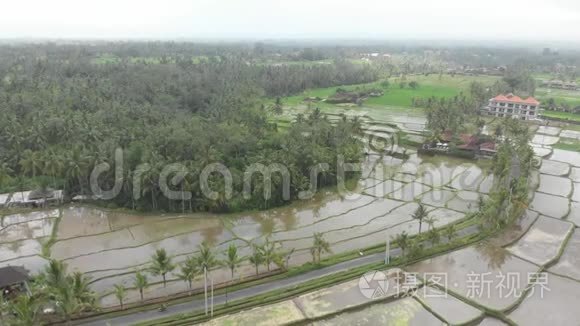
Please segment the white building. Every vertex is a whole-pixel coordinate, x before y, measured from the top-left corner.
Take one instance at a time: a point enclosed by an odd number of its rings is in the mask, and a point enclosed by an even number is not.
[[[523,99],[511,93],[506,95],[501,94],[489,100],[488,106],[487,106],[481,110],[486,114],[498,117],[510,117],[523,120],[529,120],[538,119],[540,116],[540,102],[534,98],[530,97]]]

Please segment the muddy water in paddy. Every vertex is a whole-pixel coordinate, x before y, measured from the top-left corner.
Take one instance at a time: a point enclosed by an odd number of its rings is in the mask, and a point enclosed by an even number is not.
[[[35,212],[28,214],[3,216],[4,228],[0,230],[2,239],[16,240],[0,244],[0,267],[12,262],[19,262],[35,272],[41,268],[45,261],[39,257],[42,251],[41,241],[54,234],[56,241],[51,249],[51,257],[64,260],[70,269],[84,272],[93,278],[93,287],[100,295],[109,292],[113,284],[121,283],[132,287],[134,271],[146,267],[156,249],[164,248],[173,256],[175,262],[182,262],[188,255],[196,254],[199,244],[208,240],[220,255],[231,242],[238,246],[241,256],[250,254],[250,242],[262,243],[268,235],[286,250],[296,249],[288,262],[292,265],[299,265],[311,260],[310,249],[314,232],[322,232],[335,254],[381,244],[389,237],[394,237],[404,231],[413,234],[418,233],[418,224],[410,217],[418,205],[413,200],[420,200],[426,203],[430,215],[436,218],[435,226],[439,227],[463,218],[469,209],[457,203],[462,198],[472,201],[479,196],[478,189],[491,187],[492,179],[484,172],[490,161],[477,162],[440,158],[424,158],[412,153],[407,161],[388,158],[381,160],[369,158],[366,167],[368,173],[358,185],[358,192],[344,197],[332,191],[322,191],[311,199],[293,202],[289,205],[264,211],[224,215],[198,213],[194,214],[153,215],[80,206],[72,206],[42,214]],[[152,294],[160,295],[186,290],[185,282],[171,281],[166,290],[152,284]],[[217,283],[229,280],[229,272],[220,269],[212,272]],[[240,268],[239,276],[246,277],[255,273],[253,267],[247,263]],[[113,296],[107,296],[102,299],[104,306],[116,303]],[[132,289],[129,293],[130,301],[139,299]],[[158,282],[161,278],[150,276],[150,282]],[[176,274],[171,273],[168,280],[176,280]],[[392,181],[394,175],[401,177],[399,181]],[[60,223],[54,223],[60,214]]]
[[[448,289],[490,308],[502,310],[507,308],[519,299],[513,295],[508,295],[500,288],[501,276],[509,272],[519,275],[522,283],[513,286],[517,291],[521,291],[525,288],[528,273],[537,271],[540,267],[513,256],[505,249],[489,244],[484,244],[477,246],[463,249],[417,263],[405,268],[410,272],[415,272],[421,275],[428,273],[443,273],[447,278]],[[478,276],[480,281],[489,282],[490,286],[476,292],[471,285]]]
[[[530,209],[534,210],[544,215],[556,218],[563,218],[567,216],[570,210],[570,200],[567,198],[536,192],[532,201],[530,205]]]
[[[548,274],[547,280],[543,285],[539,284],[535,285],[534,289],[518,308],[508,316],[519,325],[577,325],[580,318],[580,309],[578,309],[578,293],[580,293],[580,283],[552,274]],[[548,289],[542,291],[543,286]]]
[[[446,325],[444,323],[428,311],[416,300],[409,297],[388,303],[379,303],[358,311],[343,313],[329,319],[314,322],[312,325],[318,326],[337,325],[343,326],[362,325],[411,325],[415,326],[434,325]]]
[[[567,276],[580,281],[580,232],[575,231],[568,242],[566,247],[562,255],[557,263],[549,269],[550,271],[560,275]]]
[[[575,152],[557,149],[553,149],[553,152],[551,156],[550,155],[550,160],[563,162],[571,165],[575,167],[580,167],[580,152]]]
[[[483,312],[471,306],[443,291],[429,286],[425,286],[415,292],[416,297],[437,314],[443,318],[446,322],[453,325],[466,323],[477,319],[483,315]]]
[[[576,182],[575,182],[573,186],[574,190],[573,192],[572,199],[573,201],[580,202],[580,183]]]
[[[572,223],[547,217],[540,216],[524,236],[515,244],[507,249],[513,254],[539,265],[544,265],[557,257],[563,245],[566,238],[575,226]]]
[[[570,164],[555,161],[547,160],[543,159],[541,163],[540,172],[546,174],[554,175],[559,176],[564,176],[569,174],[570,172]]]

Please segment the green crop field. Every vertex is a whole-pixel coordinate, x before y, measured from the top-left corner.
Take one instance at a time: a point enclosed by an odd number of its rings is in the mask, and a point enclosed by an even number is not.
[[[567,103],[569,106],[573,107],[580,106],[580,91],[572,91],[568,90],[554,89],[538,88],[536,91],[536,97],[541,101],[545,103],[549,98],[553,98],[557,104],[563,103]]]
[[[545,110],[542,114],[543,116],[548,117],[571,120],[576,121],[580,121],[580,114],[576,114],[567,112],[551,111]]]
[[[580,141],[578,141],[570,139],[561,139],[559,142],[552,146],[555,148],[571,151],[573,151],[580,152]]]
[[[493,84],[499,77],[489,76],[454,76],[445,75],[440,78],[438,74],[428,76],[408,76],[405,82],[416,81],[419,85],[416,89],[412,89],[407,86],[404,88],[400,88],[399,83],[401,82],[400,78],[389,78],[390,86],[386,89],[380,86],[380,82],[359,85],[341,86],[341,88],[351,91],[368,88],[379,88],[384,90],[385,94],[380,97],[370,98],[363,104],[366,106],[388,106],[411,107],[413,98],[427,98],[432,96],[439,97],[452,97],[463,92],[467,93],[472,82],[477,81],[489,85]],[[323,88],[308,90],[299,95],[286,98],[282,101],[287,105],[300,105],[305,97],[315,97],[326,98],[335,93],[339,87],[330,87],[328,88]]]

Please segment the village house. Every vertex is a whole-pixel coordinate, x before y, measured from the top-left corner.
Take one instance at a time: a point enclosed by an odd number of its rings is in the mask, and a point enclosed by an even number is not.
[[[458,152],[470,153],[471,157],[493,157],[497,152],[496,143],[487,137],[481,135],[459,134],[456,138],[451,130],[446,130],[437,137],[437,141],[425,142],[421,148],[422,153],[433,153],[437,152],[444,153],[449,153],[454,146]],[[468,156],[462,155],[460,157],[466,157]]]
[[[482,109],[483,114],[499,117],[509,117],[524,120],[534,120],[539,119],[541,111],[540,106],[540,102],[533,97],[529,97],[525,99],[520,98],[520,97],[510,93],[506,95],[501,94],[489,100],[488,105]]]

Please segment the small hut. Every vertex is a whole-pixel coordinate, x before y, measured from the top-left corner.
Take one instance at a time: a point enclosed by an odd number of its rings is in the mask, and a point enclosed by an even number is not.
[[[2,293],[5,298],[11,298],[21,293],[28,292],[27,284],[30,279],[29,273],[25,268],[17,266],[9,266],[0,268],[0,289]]]

